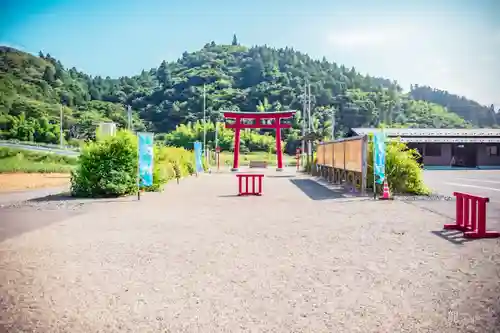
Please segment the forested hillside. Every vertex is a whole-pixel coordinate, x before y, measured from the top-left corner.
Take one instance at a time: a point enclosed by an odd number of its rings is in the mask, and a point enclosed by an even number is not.
[[[452,94],[446,91],[430,88],[432,87],[415,85],[411,87],[410,95],[413,99],[427,101],[440,105],[455,113],[472,124],[479,127],[496,127],[500,119],[500,114],[495,112],[494,105],[487,107],[469,99]]]
[[[415,87],[409,95],[403,93],[397,83],[389,80],[362,75],[353,68],[348,68],[325,60],[314,60],[307,55],[289,48],[279,49],[262,46],[249,48],[239,45],[235,36],[231,45],[206,44],[201,50],[191,53],[186,52],[175,62],[162,62],[157,69],[145,70],[135,76],[115,79],[90,76],[73,68],[67,69],[59,61],[48,54],[35,56],[7,47],[0,47],[0,138],[56,143],[59,136],[59,115],[61,102],[63,106],[63,125],[66,141],[92,137],[95,127],[100,121],[111,120],[122,126],[126,125],[126,105],[131,105],[134,115],[134,129],[165,133],[175,131],[178,125],[193,123],[202,118],[203,104],[203,86],[206,85],[206,105],[207,115],[211,121],[222,121],[222,110],[275,111],[290,109],[301,110],[304,85],[307,81],[311,84],[314,131],[325,137],[331,133],[331,114],[335,113],[336,135],[340,137],[349,127],[367,127],[380,125],[418,127],[469,127],[473,125],[490,126],[494,124],[491,112],[489,123],[476,102],[458,104],[444,102],[433,94],[425,94],[425,88]],[[179,145],[187,145],[200,134],[199,127],[188,125],[165,136],[166,140]],[[290,149],[300,132],[300,114],[296,116],[293,129],[284,132],[284,138]],[[267,149],[267,144],[256,144],[270,141],[254,132],[243,145],[257,149]]]

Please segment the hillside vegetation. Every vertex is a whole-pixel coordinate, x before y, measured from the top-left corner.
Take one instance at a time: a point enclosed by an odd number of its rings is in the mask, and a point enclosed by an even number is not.
[[[125,105],[131,105],[133,112],[133,126],[135,130],[145,130],[170,134],[158,136],[172,143],[191,149],[193,139],[201,139],[198,122],[202,117],[204,84],[206,88],[206,102],[207,116],[211,122],[222,121],[222,110],[260,111],[301,110],[303,89],[307,81],[311,86],[314,129],[322,138],[330,135],[332,112],[335,112],[336,136],[340,136],[351,127],[368,127],[377,125],[440,128],[453,127],[492,126],[496,124],[497,113],[474,102],[443,92],[417,86],[407,95],[396,82],[361,74],[354,68],[348,68],[326,60],[314,60],[307,55],[290,48],[276,49],[265,46],[247,47],[240,45],[235,36],[231,45],[206,44],[201,50],[191,53],[186,52],[175,62],[162,62],[157,69],[145,70],[135,76],[115,79],[90,76],[73,68],[67,69],[57,60],[48,54],[35,56],[7,47],[0,47],[0,139],[13,139],[51,143],[58,143],[60,108],[62,102],[64,137],[70,144],[77,139],[88,139],[94,137],[96,125],[101,121],[115,121],[121,128],[126,126],[127,114]],[[265,136],[274,136],[273,131],[260,130],[247,133],[241,148],[255,150],[272,150],[272,139]],[[300,135],[300,113],[293,119],[293,129],[284,131],[283,137],[288,151],[292,152]],[[232,130],[223,134],[228,145],[232,138]],[[209,145],[213,140],[213,123],[209,135]],[[179,124],[187,125],[178,129]]]

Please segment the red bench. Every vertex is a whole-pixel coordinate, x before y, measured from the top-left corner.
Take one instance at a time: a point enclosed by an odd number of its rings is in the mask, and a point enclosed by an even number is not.
[[[264,174],[237,174],[236,177],[238,178],[239,190],[239,196],[250,195],[254,195],[261,196],[262,194],[263,180]],[[250,191],[249,183],[251,183],[251,189]],[[256,179],[258,186],[256,188]],[[245,184],[245,186],[242,185]]]

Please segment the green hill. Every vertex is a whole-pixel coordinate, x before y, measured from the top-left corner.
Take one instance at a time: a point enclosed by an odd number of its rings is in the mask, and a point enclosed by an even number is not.
[[[442,106],[451,112],[455,113],[475,126],[480,127],[497,127],[500,117],[499,113],[495,112],[494,105],[487,106],[481,105],[475,101],[442,90],[436,89],[426,86],[421,86],[415,85],[411,87],[410,96],[416,100],[428,101]]]
[[[469,127],[474,125],[491,126],[494,122],[471,123],[471,116],[462,109],[458,111],[432,103],[412,93],[404,94],[396,82],[361,74],[354,68],[348,68],[325,60],[317,60],[290,48],[276,49],[265,46],[247,47],[239,45],[237,41],[231,45],[206,44],[201,50],[191,53],[186,52],[175,62],[162,62],[158,68],[142,72],[135,76],[115,79],[90,76],[73,68],[67,69],[49,54],[36,56],[14,49],[0,46],[0,138],[58,143],[60,104],[63,103],[63,126],[66,140],[92,137],[97,122],[113,120],[120,126],[126,126],[126,105],[131,105],[134,113],[134,129],[163,133],[174,131],[177,126],[202,119],[203,105],[203,86],[206,85],[206,103],[207,115],[211,121],[222,121],[222,110],[275,111],[290,109],[301,110],[304,84],[308,81],[311,86],[314,129],[323,136],[328,136],[331,131],[331,115],[334,110],[337,136],[351,127],[371,127],[383,123],[390,126],[427,127]],[[284,132],[284,141],[291,142],[296,140],[300,131],[300,115],[296,116],[293,129]]]

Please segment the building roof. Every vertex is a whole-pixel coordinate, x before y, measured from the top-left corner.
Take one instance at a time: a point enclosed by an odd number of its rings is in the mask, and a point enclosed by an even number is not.
[[[496,137],[500,138],[500,129],[485,128],[477,129],[443,129],[421,128],[388,128],[384,130],[387,136],[392,137],[443,137],[448,137],[456,139],[470,137],[468,138],[479,137]],[[377,133],[381,131],[381,129],[371,128],[352,128],[351,131],[358,135],[365,135],[373,133]],[[416,141],[412,140],[410,141],[414,142]]]
[[[398,140],[402,142],[417,143],[496,143],[494,144],[500,143],[500,137],[398,137],[393,137],[393,140]]]

